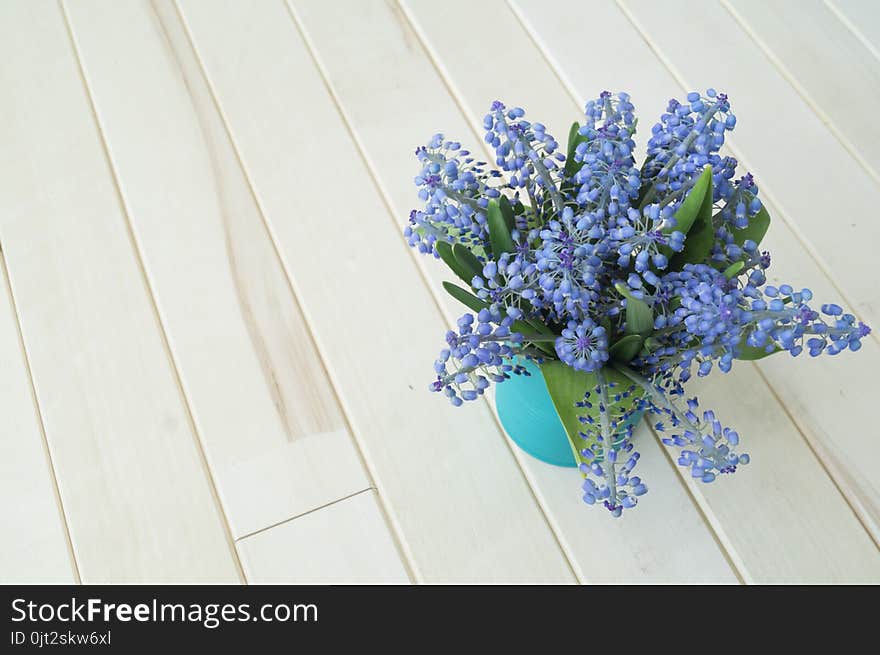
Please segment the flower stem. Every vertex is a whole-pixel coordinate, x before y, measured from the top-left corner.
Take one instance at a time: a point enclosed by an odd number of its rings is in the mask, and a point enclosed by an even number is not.
[[[604,460],[604,468],[606,483],[608,486],[610,494],[609,499],[613,506],[617,504],[617,497],[615,464],[609,458],[609,454],[613,448],[613,437],[611,433],[610,420],[609,415],[611,410],[607,388],[607,383],[600,367],[595,373],[598,384],[601,405],[599,414],[602,436],[604,441],[603,448],[605,452]]]

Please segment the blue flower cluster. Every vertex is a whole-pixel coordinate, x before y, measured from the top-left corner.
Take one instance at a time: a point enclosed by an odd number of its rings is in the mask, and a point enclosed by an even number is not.
[[[579,323],[575,321],[570,321],[566,328],[562,329],[561,334],[555,341],[555,348],[560,360],[577,370],[591,372],[601,368],[608,359],[608,338],[605,328],[597,325],[588,317]]]
[[[485,141],[495,149],[496,164],[508,174],[507,186],[514,190],[524,190],[535,208],[542,207],[546,199],[553,203],[552,211],[561,211],[563,207],[561,195],[558,186],[562,179],[559,174],[560,164],[565,161],[565,155],[557,151],[558,143],[546,130],[544,125],[523,120],[525,111],[518,107],[507,110],[502,102],[495,101],[484,119]]]
[[[812,357],[825,352],[831,356],[847,349],[854,351],[860,348],[862,340],[871,330],[835,304],[823,305],[818,313],[806,304],[813,296],[809,289],[794,290],[790,285],[763,286],[763,273],[730,279],[716,268],[703,264],[687,264],[682,271],[668,273],[658,281],[658,297],[677,299],[677,309],[656,317],[654,327],[663,333],[664,347],[642,358],[641,365],[663,373],[677,370],[679,381],[686,382],[695,363],[698,376],[709,375],[715,362],[724,373],[730,370],[734,360],[747,355],[768,355],[783,350],[796,357],[806,348]]]
[[[716,201],[724,198],[725,186],[724,182],[734,176],[737,161],[731,157],[722,158],[718,153],[725,140],[724,133],[733,130],[736,124],[736,117],[731,113],[727,96],[709,88],[704,97],[696,92],[688,93],[686,103],[674,99],[670,100],[667,110],[654,127],[647,148],[646,164],[642,173],[642,180],[649,183],[648,199],[664,198],[663,204],[675,208],[676,204],[682,202],[687,192],[693,185],[700,173],[707,165],[712,167],[714,186],[717,191]]]
[[[585,123],[577,130],[580,137],[573,153],[574,161],[581,164],[573,178],[577,191],[578,205],[599,216],[615,216],[626,211],[637,197],[641,186],[640,172],[636,166],[633,154],[635,143],[633,139],[636,123],[633,106],[628,94],[620,93],[615,97],[606,91],[596,100],[589,101],[585,108]]]
[[[523,366],[511,362],[518,348],[522,343],[522,334],[511,332],[510,327],[518,313],[511,308],[503,318],[495,306],[491,309],[481,309],[475,318],[473,314],[466,314],[458,319],[458,331],[448,331],[446,335],[447,348],[443,349],[434,364],[436,379],[430,386],[431,391],[442,391],[456,407],[466,400],[474,400],[482,394],[491,382],[501,382],[508,378],[510,373],[527,374]]]
[[[423,206],[412,212],[405,234],[411,246],[442,259],[467,287],[445,287],[475,313],[462,316],[435,365],[436,377],[430,389],[445,394],[455,406],[480,397],[491,384],[525,372],[518,358],[534,359],[549,376],[545,362],[560,360],[581,380],[586,395],[570,409],[584,429],[568,436],[580,458],[585,503],[604,505],[616,517],[648,489],[632,472],[639,457],[632,444],[632,421],[644,411],[652,412],[665,445],[678,450],[678,462],[706,484],[748,462],[748,455],[736,453],[740,437],[709,410],[699,412],[696,398],[682,402],[683,386],[694,372],[703,377],[716,368],[727,373],[738,359],[754,360],[780,352],[836,355],[858,349],[871,330],[834,303],[812,309],[810,290],[766,284],[771,255],[759,247],[771,220],[751,174],[737,175],[737,160],[719,153],[736,121],[727,96],[712,89],[671,101],[652,129],[642,165],[635,158],[636,112],[629,94],[603,92],[586,104],[583,122],[572,126],[565,150],[543,124],[526,120],[523,109],[493,102],[484,120],[485,142],[494,156],[494,168],[438,133],[416,153],[421,169],[415,180]]]
[[[436,134],[427,145],[416,148],[416,155],[423,168],[414,180],[419,187],[419,197],[425,204],[423,209],[411,211],[410,222],[404,231],[410,245],[417,247],[422,253],[436,252],[433,247],[437,240],[456,241],[473,247],[482,244],[488,237],[486,226],[486,209],[489,199],[500,197],[500,191],[490,185],[492,180],[501,176],[496,170],[485,171],[486,163],[475,160],[458,142],[445,141],[442,134]]]
[[[631,475],[640,458],[640,454],[634,450],[633,437],[634,420],[646,405],[637,386],[633,384],[621,391],[617,382],[604,380],[600,376],[598,385],[585,393],[584,400],[576,403],[577,408],[583,408],[584,414],[579,421],[587,427],[578,435],[590,444],[580,450],[581,460],[579,467],[585,478],[582,488],[584,502],[590,505],[600,503],[616,517],[620,516],[624,509],[635,507],[639,497],[648,492],[647,487],[638,476]]]

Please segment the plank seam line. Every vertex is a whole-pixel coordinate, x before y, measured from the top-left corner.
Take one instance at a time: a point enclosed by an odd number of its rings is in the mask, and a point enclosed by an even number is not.
[[[523,459],[530,457],[514,445],[507,435],[493,406],[493,402],[488,396],[484,396],[496,426],[508,448],[517,463],[530,491],[553,534],[577,582],[581,584],[589,583],[581,568],[575,555],[547,502],[541,493],[537,482],[523,464]],[[398,0],[394,0],[420,44],[423,52],[433,67],[448,94],[477,142],[483,148],[483,140],[477,133],[470,120],[459,95],[446,70],[429,45],[428,40],[408,8]],[[411,251],[411,255],[414,259],[435,303],[445,320],[450,321],[451,316],[447,316],[439,299],[439,291],[434,288],[425,270],[426,265],[423,258]],[[393,218],[390,199],[386,199],[386,203]],[[376,182],[385,197],[377,176]]]
[[[542,57],[562,87],[573,101],[579,112],[584,113],[585,98],[581,98],[575,86],[565,73],[561,65],[541,43],[536,32],[529,27],[523,11],[514,0],[506,0],[509,9],[524,31],[535,49]]]
[[[870,163],[865,159],[846,135],[837,128],[833,120],[811,96],[807,90],[795,77],[779,58],[766,44],[743,18],[740,13],[732,6],[728,0],[720,0],[721,4],[758,48],[771,62],[783,78],[787,81],[806,104],[846,150],[879,186],[880,184],[880,176]]]
[[[671,466],[679,479],[686,494],[687,494],[698,513],[704,521],[709,532],[731,570],[740,582],[743,582],[743,578],[738,569],[732,562],[731,557],[719,536],[716,532],[713,522],[709,521],[704,512],[702,506],[694,496],[692,491],[686,482],[681,480],[682,476],[678,470],[679,467],[674,466],[669,459]],[[572,98],[576,107],[580,108],[576,99],[577,93],[572,91],[567,82],[559,76],[559,72],[551,64],[551,69]],[[459,99],[457,93],[452,90],[450,81],[447,86],[455,101],[473,132],[473,127],[467,113]],[[542,48],[538,44],[531,32],[524,24],[522,20],[519,20],[525,32],[540,53],[547,59]],[[447,73],[440,66],[436,66],[445,82]],[[520,19],[515,8],[509,7],[516,18]],[[661,449],[665,454],[666,449],[661,444]],[[652,434],[657,435],[651,427]],[[431,58],[434,59],[433,53],[430,53]],[[417,32],[421,35],[420,31],[417,28]],[[478,139],[481,143],[483,139]],[[411,22],[416,22],[411,19]],[[426,47],[429,52],[431,51]]]
[[[5,278],[5,287],[15,320],[19,344],[29,383],[29,389],[40,431],[42,448],[44,456],[47,461],[57,508],[59,510],[63,525],[68,554],[72,564],[75,578],[77,584],[82,584],[82,580],[71,535],[69,521],[61,493],[53,458],[46,434],[44,421],[28,353],[24,338],[20,317],[4,252],[0,246],[0,267]]]
[[[764,383],[782,408],[789,420],[800,433],[808,448],[841,496],[845,501],[859,523],[866,532],[876,548],[880,551],[880,542],[872,529],[868,526],[867,521],[858,510],[840,482],[836,478],[831,469],[826,465],[825,460],[820,454],[812,439],[806,436],[805,432],[801,430],[800,426],[794,415],[784,403],[761,369],[755,364],[756,370]]]
[[[236,538],[236,543],[238,543],[277,527],[314,513],[345,501],[368,492],[377,491],[374,486],[370,486],[326,503],[276,522],[269,525]]]
[[[822,458],[818,457],[809,437],[792,417],[787,408],[764,376],[757,363],[752,362],[759,375],[768,387],[794,427],[803,440],[821,468],[829,478],[862,527],[867,533],[870,540],[877,545],[871,530],[866,528],[863,518],[852,502],[848,494],[842,492],[837,480],[831,472]],[[664,65],[682,89],[686,88],[683,78],[652,42],[629,11],[623,4],[621,0],[615,0],[619,8],[632,25],[652,52],[657,56],[659,61]],[[780,210],[780,213],[785,221],[796,235],[799,234],[794,229],[785,212]],[[835,288],[838,288],[831,276],[826,274],[826,276]],[[772,204],[779,210],[779,203],[771,200]],[[824,271],[824,267],[818,262],[820,269]],[[843,292],[838,289],[842,296],[847,297]],[[737,155],[738,151],[731,147]]]
[[[97,111],[67,11],[63,0],[58,0],[79,72],[80,79],[86,93],[95,125],[98,133],[105,159],[111,174],[129,240],[143,284],[147,293],[154,318],[187,418],[201,466],[206,476],[210,493],[220,516],[229,549],[240,580],[246,583],[247,579],[236,548],[229,521],[219,495],[214,477],[207,460],[203,443],[191,409],[190,403],[184,389],[176,359],[169,342],[165,327],[143,260],[142,254],[131,221],[128,207]]]
[[[708,510],[696,496],[679,467],[675,465],[667,448],[663,445],[659,435],[650,422],[646,421],[650,431],[677,477],[696,511],[703,521],[725,560],[741,584],[746,584],[744,576],[745,566],[738,556],[734,558],[735,550],[726,538],[722,538],[723,530],[719,522],[710,519]],[[546,63],[554,72],[571,98],[577,103],[577,92],[573,86],[565,81],[561,70],[557,70],[557,66],[542,45],[521,10],[513,0],[507,0],[508,6]],[[734,559],[740,563],[735,563]]]
[[[306,329],[312,341],[321,364],[342,414],[347,432],[364,468],[375,487],[381,512],[391,532],[396,549],[410,579],[420,583],[423,579],[415,564],[415,560],[396,520],[386,506],[386,502],[380,490],[381,484],[367,455],[365,446],[361,443],[350,417],[350,412],[340,393],[319,341],[308,318],[308,313],[299,299],[292,273],[288,268],[261,201],[242,157],[234,135],[210,78],[184,14],[177,0],[173,0],[176,13],[182,25],[191,49],[198,64],[216,110],[220,118],[241,171],[257,208],[262,224],[268,235],[276,257],[280,263],[290,291],[297,306],[304,319]]]
[[[389,218],[395,226],[399,228],[395,220],[395,215],[392,204],[375,171],[364,145],[355,131],[339,97],[332,85],[328,73],[322,64],[313,45],[290,2],[287,2],[288,10],[302,37],[324,82],[325,86],[345,125],[348,133],[356,148],[386,209]],[[518,470],[526,483],[526,487],[537,506],[557,544],[570,571],[575,578],[580,581],[580,576],[575,570],[566,548],[553,522],[548,516],[542,501],[536,493],[528,476],[522,468],[517,456],[501,429],[497,419],[489,410],[503,441],[514,456]],[[448,319],[424,271],[422,262],[415,260],[416,266],[423,283],[441,316],[444,320]],[[402,231],[398,230],[403,242]]]
[[[842,299],[846,301],[849,306],[856,307],[857,303],[851,301],[848,294],[838,283],[830,268],[811,240],[801,230],[795,221],[790,217],[789,213],[768,186],[762,184],[761,193],[771,206],[775,208],[775,213],[789,228],[797,240]],[[688,88],[683,76],[673,64],[649,38],[643,31],[639,22],[624,3],[624,0],[614,0],[624,15],[641,37],[644,42],[677,82],[683,91]],[[760,173],[753,167],[749,166],[740,149],[736,145],[733,138],[725,140],[726,147],[746,169],[750,169],[756,172],[756,177],[760,177]],[[869,336],[880,344],[880,331],[875,330]],[[858,317],[858,313],[855,309],[851,312]]]
[[[869,50],[876,59],[880,60],[880,51],[850,19],[846,15],[836,4],[830,0],[824,0],[825,4],[858,40],[862,43],[865,48]]]
[[[380,182],[364,146],[359,137],[355,132],[348,116],[335,90],[330,82],[328,73],[321,63],[316,50],[289,2],[287,2],[288,10],[302,37],[328,92],[365,167],[386,209],[387,214],[393,225],[398,226],[394,219],[395,215],[390,200]],[[526,487],[535,501],[551,532],[559,545],[568,566],[575,578],[577,577],[556,532],[548,519],[542,503],[537,497],[526,475],[517,460],[517,466],[526,483]],[[416,261],[416,266],[423,283],[441,316],[446,320],[446,316],[426,276],[421,262]],[[510,450],[510,445],[501,433],[501,437]],[[500,429],[497,419],[493,419],[497,425]],[[399,232],[403,241],[402,231]]]

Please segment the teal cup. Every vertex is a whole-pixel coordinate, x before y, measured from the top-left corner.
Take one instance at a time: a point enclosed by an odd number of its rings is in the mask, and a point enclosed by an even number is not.
[[[496,385],[495,392],[496,407],[501,423],[509,437],[525,452],[539,460],[557,466],[574,468],[577,464],[566,433],[553,404],[539,367],[529,360],[518,361],[531,375],[511,375],[510,379]],[[643,412],[635,412],[626,423],[636,424],[643,417]]]

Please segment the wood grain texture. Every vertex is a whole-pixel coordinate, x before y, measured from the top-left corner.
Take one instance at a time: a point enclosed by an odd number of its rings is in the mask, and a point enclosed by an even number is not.
[[[723,417],[729,417],[743,435],[755,435],[747,444],[754,462],[737,475],[713,485],[688,484],[746,581],[843,580],[875,579],[880,573],[880,558],[868,536],[781,407],[752,366],[742,366],[727,375],[700,381],[699,395]],[[413,0],[405,2],[438,61],[442,61],[453,86],[461,90],[460,99],[474,123],[484,113],[483,80],[503,79],[504,61],[479,57],[474,43],[448,38],[455,15],[466,9],[452,1],[443,7]],[[538,52],[526,56],[521,45],[517,60],[520,82],[508,81],[509,86],[520,85],[515,95],[502,97],[503,101],[528,107],[531,117],[552,126],[568,125],[570,120],[553,119],[531,110],[532,95],[528,87],[532,79],[557,79]],[[560,13],[572,25],[582,25],[593,19],[608,27],[616,8],[612,4],[600,3],[573,3]],[[481,23],[492,21],[495,27],[510,35],[517,27],[516,17],[503,18],[506,5],[498,1],[467,9],[474,20]],[[543,102],[560,108],[571,102],[571,98],[558,81],[549,98],[544,90]],[[619,44],[621,33],[609,27],[605,33]],[[555,34],[547,34],[544,39],[553,43],[567,40]],[[578,66],[585,66],[582,46],[573,45],[580,50]],[[601,62],[606,71],[614,63]],[[640,88],[639,80],[633,80],[633,89]],[[583,90],[581,95],[592,95],[594,90]],[[828,529],[826,521],[834,522],[834,529]],[[797,546],[797,557],[788,551]],[[772,439],[761,439],[764,434],[772,434]],[[654,485],[654,493],[664,493]],[[516,42],[530,42],[527,37]]]
[[[387,530],[374,492],[368,490],[241,540],[237,544],[249,582],[257,584],[407,584],[409,579]]]
[[[0,413],[3,423],[0,440],[0,522],[4,527],[3,537],[0,541],[0,584],[76,583],[75,566],[69,546],[63,513],[58,497],[51,463],[45,444],[25,356],[22,347],[13,302],[9,292],[2,252],[0,252]]]
[[[398,223],[390,217],[282,1],[244,6],[242,3],[181,2],[184,17],[288,271],[315,332],[318,344],[391,518],[398,529],[418,580],[433,582],[566,582],[574,576],[487,407],[477,406],[461,412],[425,392],[432,357],[442,340],[443,321],[405,248]]]
[[[108,4],[95,0],[65,2],[75,42],[128,213],[193,416],[236,538],[370,487],[369,483],[311,336],[178,15],[172,3],[129,2]]]
[[[438,75],[402,10],[392,3],[352,3],[344,13],[322,2],[297,0],[290,3],[395,216],[404,218],[417,200],[412,178],[418,167],[411,151],[441,127],[449,137],[478,148],[482,138],[474,134]],[[644,476],[664,491],[645,499],[645,511],[635,512],[625,521],[610,521],[604,513],[590,511],[579,498],[580,473],[544,464],[511,446],[561,540],[580,579],[587,582],[736,581],[725,558],[659,447],[651,440],[646,446],[642,463]],[[412,251],[450,325],[465,309],[441,290],[441,281],[449,275],[441,263]],[[678,532],[662,530],[670,516],[676,516]],[[561,108],[574,118],[577,109],[570,101]],[[405,121],[388,107],[407,107]],[[690,545],[686,551],[675,547],[682,539]]]
[[[0,170],[0,233],[42,414],[77,561],[84,582],[236,582],[239,578],[234,551],[212,489],[130,238],[59,6],[43,1],[0,3],[0,141],[5,145]]]
[[[864,262],[874,259],[874,244],[880,240],[880,222],[875,219],[875,207],[880,194],[880,186],[847,151],[819,118],[720,4],[671,0],[664,4],[625,0],[620,3],[654,50],[686,88],[715,86],[729,94],[734,111],[739,117],[751,116],[751,123],[743,121],[726,143],[739,153],[741,165],[761,181],[761,195],[776,208],[776,217],[784,219],[845,297],[855,314],[869,324],[880,325],[880,285],[875,284],[872,276],[864,274]],[[736,64],[720,72],[711,57],[693,57],[693,51],[736,52]],[[678,16],[687,14],[690,26],[688,39],[675,38]]]
[[[877,122],[874,103],[859,101],[859,98],[880,98],[880,62],[823,0],[777,0],[773,2],[761,2],[757,0],[732,0],[723,3],[765,54],[851,153],[880,184],[880,126]]]
[[[836,13],[838,17],[862,42],[879,61],[880,59],[880,5],[870,0],[826,0],[826,5]]]
[[[873,413],[878,388],[869,372],[880,368],[880,333],[875,332],[859,353],[819,359],[774,356],[691,384],[702,400],[741,433],[752,464],[708,487],[683,475],[647,425],[639,426],[640,472],[652,491],[620,522],[582,506],[578,473],[542,464],[519,451],[500,430],[492,398],[457,410],[425,390],[444,330],[464,311],[440,289],[445,268],[407,248],[400,229],[416,200],[412,149],[439,130],[483,153],[481,119],[492,99],[523,106],[560,136],[599,90],[631,90],[641,121],[639,149],[669,97],[712,85],[730,94],[740,122],[725,150],[755,174],[774,223],[763,244],[774,254],[769,281],[810,287],[817,301],[845,304],[868,323],[880,323],[880,292],[867,273],[880,232],[874,209],[880,197],[880,137],[870,100],[880,92],[880,4],[861,0],[721,0],[717,3],[574,0],[395,1],[217,0],[11,0],[0,4],[0,402],[0,435],[0,582],[429,582],[880,582],[880,436]]]
[[[875,341],[867,339],[859,353],[833,358],[801,359],[795,363],[783,355],[758,361],[757,366],[826,467],[843,490],[876,541],[880,541],[880,468],[877,464],[880,448],[874,424],[872,398],[877,392],[865,372],[880,366],[880,349]],[[669,71],[656,58],[623,13],[610,11],[602,16],[610,31],[596,36],[604,48],[623,38],[630,56],[616,60],[613,65],[584,65],[576,37],[576,23],[566,20],[567,13],[581,11],[570,2],[561,6],[562,12],[550,14],[538,10],[534,2],[522,0],[513,5],[528,25],[538,45],[556,65],[557,71],[571,92],[582,100],[599,89],[630,89],[640,115],[657,116],[672,95],[679,95],[683,89]],[[773,253],[773,264],[767,273],[771,283],[810,287],[818,303],[834,301],[842,295],[799,241],[775,205],[765,200],[774,222],[762,245]],[[740,130],[748,124],[748,116],[741,116]],[[840,411],[842,401],[846,403],[846,411]]]

